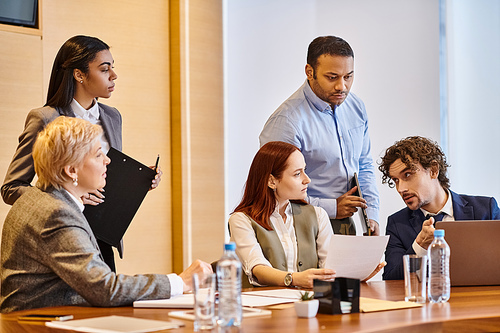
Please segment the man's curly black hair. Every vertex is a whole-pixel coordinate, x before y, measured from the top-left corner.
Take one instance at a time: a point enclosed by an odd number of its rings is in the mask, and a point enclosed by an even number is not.
[[[416,166],[419,162],[423,168],[428,169],[436,165],[439,169],[439,174],[438,179],[441,185],[445,189],[449,189],[450,185],[450,182],[447,176],[447,169],[449,166],[446,161],[446,157],[437,143],[429,139],[418,136],[412,136],[398,141],[392,146],[387,149],[378,168],[383,173],[382,180],[383,184],[387,183],[392,189],[395,185],[389,174],[390,166],[399,158],[406,166],[412,170],[416,170]]]

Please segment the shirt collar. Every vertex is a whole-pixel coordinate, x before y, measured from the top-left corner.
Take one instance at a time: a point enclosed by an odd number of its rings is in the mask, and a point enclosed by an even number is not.
[[[279,205],[277,199],[276,201],[276,205],[274,210],[272,214],[273,215],[277,217],[278,217],[282,216],[279,213]],[[285,214],[288,216],[292,214],[292,210],[290,202],[289,201],[285,209]]]
[[[448,198],[445,204],[438,213],[442,212],[449,216],[453,217],[453,211],[452,198],[451,194],[449,190],[446,190],[448,195]],[[427,214],[433,215],[437,215],[432,213],[431,213],[422,208],[420,208],[424,215],[425,216],[427,216]]]
[[[309,80],[308,82],[307,78],[303,86],[303,90],[306,98],[318,111],[328,113],[333,113],[333,111],[329,103],[326,102],[321,99],[314,93],[309,84]]]
[[[72,194],[70,192],[63,188],[64,191],[66,191],[77,205],[82,213],[85,207],[79,198],[77,198]]]
[[[71,105],[71,107],[74,113],[81,118],[87,120],[91,117],[95,119],[99,119],[99,107],[97,102],[94,98],[94,101],[92,107],[87,110],[80,105],[75,99],[73,99]]]

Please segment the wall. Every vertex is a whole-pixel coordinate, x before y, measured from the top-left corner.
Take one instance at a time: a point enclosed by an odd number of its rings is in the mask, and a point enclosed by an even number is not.
[[[226,40],[226,127],[227,201],[226,214],[230,213],[241,199],[242,191],[251,161],[259,146],[258,137],[266,120],[274,110],[304,82],[307,47],[314,38],[321,35],[336,35],[348,40],[355,53],[355,78],[352,91],[365,101],[370,122],[370,134],[372,141],[372,154],[375,160],[382,155],[385,149],[399,139],[411,135],[420,135],[430,137],[438,141],[440,137],[439,112],[439,5],[437,0],[408,1],[390,0],[371,1],[367,0],[337,1],[327,0],[306,1],[294,0],[278,0],[270,2],[264,0],[225,1]],[[405,206],[394,189],[390,189],[379,181],[381,200],[380,222],[384,233],[387,216]]]
[[[42,19],[40,31],[29,34],[22,28],[0,27],[0,101],[0,178],[4,175],[17,145],[17,138],[23,129],[25,118],[29,110],[44,104],[52,62],[60,46],[70,37],[77,34],[97,36],[110,45],[118,77],[115,91],[110,99],[100,101],[118,108],[123,116],[123,151],[148,165],[153,165],[158,153],[163,174],[160,187],[148,193],[124,238],[126,259],[117,261],[117,272],[132,274],[143,272],[160,273],[181,272],[194,257],[209,261],[216,260],[222,252],[224,217],[222,75],[218,81],[211,78],[222,71],[222,10],[220,1],[172,1],[154,0],[146,2],[134,0],[115,1],[111,0],[51,0],[41,2]],[[188,26],[181,28],[188,33],[181,42],[191,52],[188,57],[183,57],[179,66],[173,66],[171,60],[171,34],[170,6],[182,7],[181,16],[193,15]],[[173,123],[171,108],[178,100],[171,98],[172,85],[171,71],[182,66],[193,67],[193,78],[182,86],[182,95],[190,96],[192,109],[183,106],[177,114],[183,121]],[[173,182],[173,167],[178,161],[184,177],[180,183]],[[175,202],[177,209],[186,213],[173,217],[173,193],[181,195],[181,201]],[[2,202],[0,206],[0,220],[2,224],[10,207]],[[173,250],[174,243],[178,237],[187,239],[178,253]],[[173,131],[183,132],[183,142],[171,142]],[[190,179],[190,190],[176,192],[179,186],[184,186],[184,179]],[[172,148],[181,146],[181,153],[172,160]],[[172,27],[177,30],[181,29],[178,20]],[[175,225],[181,234],[174,234]],[[190,163],[194,166],[191,170],[187,167]]]
[[[42,44],[40,36],[16,33],[5,31],[0,31],[0,42],[2,46],[0,50],[0,101],[0,143],[0,176],[2,181],[18,142],[17,139],[23,128],[26,115],[29,109],[42,104],[43,100],[42,85]],[[0,207],[0,221],[3,222],[10,206],[5,205],[1,200]]]
[[[499,125],[500,83],[500,63],[498,59],[500,52],[500,2],[493,0],[480,0],[472,2],[461,0],[448,0],[446,13],[447,29],[449,88],[449,156],[451,186],[456,192],[492,196],[500,201],[500,176],[496,169],[500,162],[500,155],[497,148],[500,141]]]

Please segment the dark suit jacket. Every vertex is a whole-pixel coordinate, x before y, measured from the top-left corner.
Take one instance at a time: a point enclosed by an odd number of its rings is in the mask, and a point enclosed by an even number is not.
[[[94,236],[87,221],[77,205],[68,192],[51,188],[46,191],[42,191],[36,187],[30,187],[15,203],[7,215],[3,228],[1,247],[1,288],[0,309],[2,313],[20,310],[52,306],[78,305],[83,306],[100,306],[105,307],[130,305],[136,300],[170,298],[170,279],[165,275],[150,274],[129,276],[112,272],[102,259]]]
[[[385,258],[387,265],[384,269],[383,280],[404,279],[402,256],[405,254],[415,254],[412,245],[418,234],[421,230],[425,217],[420,209],[413,211],[407,207],[388,217],[386,232],[390,237],[385,254]],[[487,197],[460,195],[451,191],[454,220],[492,220],[500,219],[500,211],[495,199],[491,197]]]
[[[2,197],[5,203],[12,205],[29,187],[35,175],[34,165],[32,155],[32,148],[39,132],[43,130],[45,126],[56,118],[62,115],[76,117],[69,105],[67,108],[53,108],[47,106],[30,111],[26,119],[24,130],[19,138],[19,143],[5,177],[1,190]],[[121,115],[117,109],[99,103],[100,120],[105,134],[110,146],[118,150],[122,151],[122,120]]]

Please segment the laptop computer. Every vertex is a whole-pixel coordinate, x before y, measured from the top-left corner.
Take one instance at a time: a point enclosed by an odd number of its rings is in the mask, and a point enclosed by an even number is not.
[[[500,285],[500,220],[475,220],[473,221],[444,221],[436,222],[435,229],[445,229],[445,239],[449,246],[451,251],[450,262],[450,278],[452,286],[470,286],[493,285]]]

